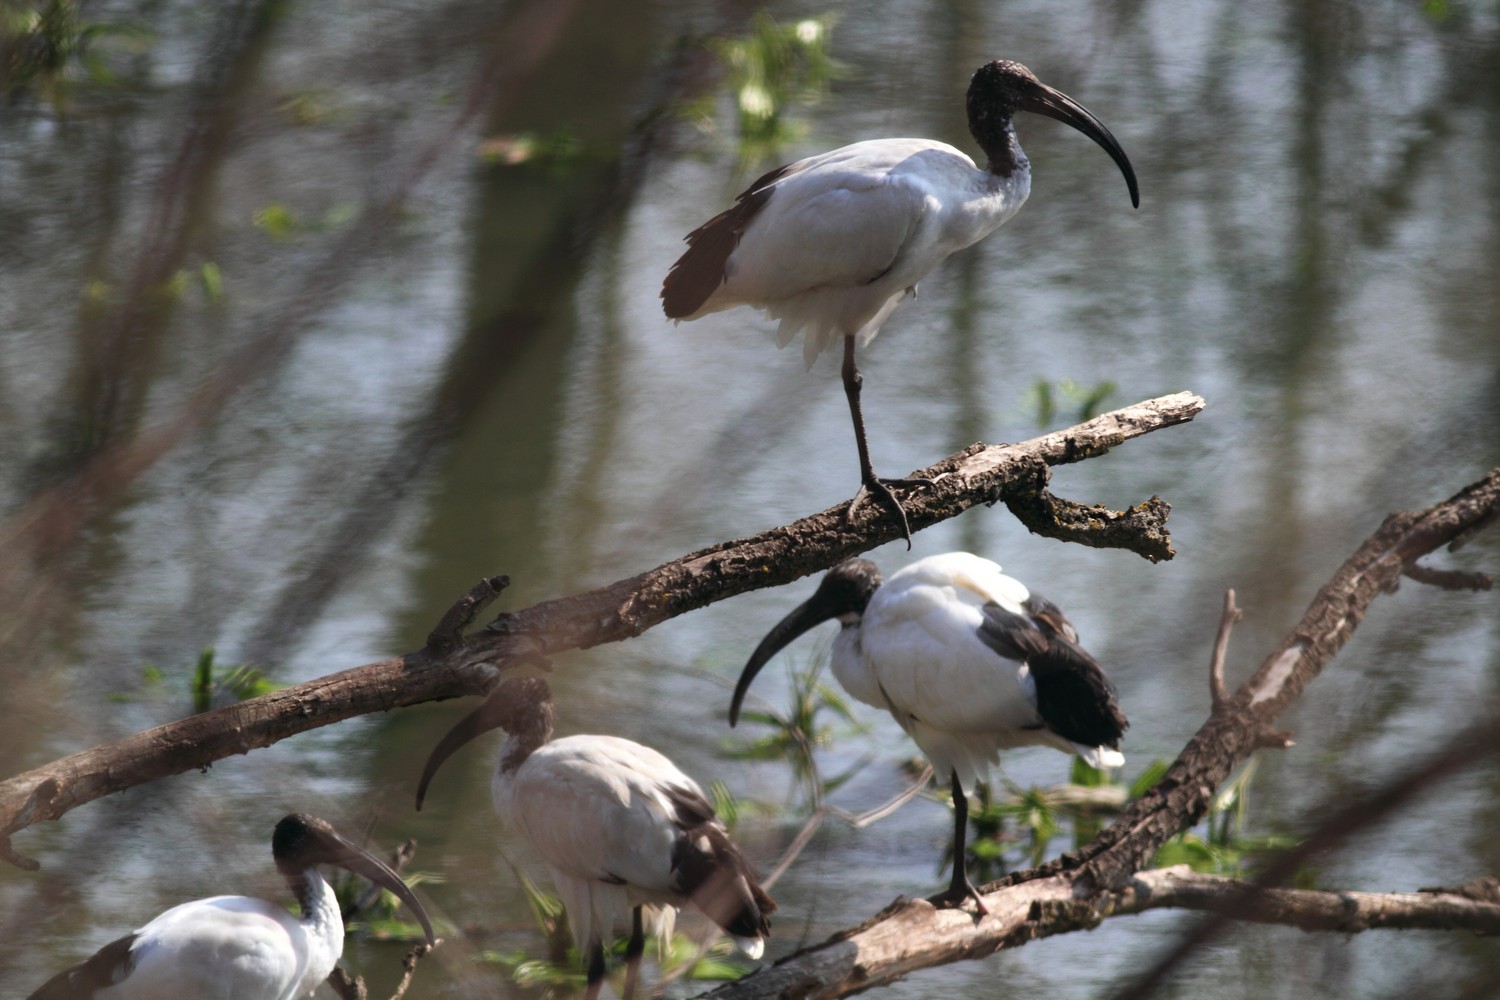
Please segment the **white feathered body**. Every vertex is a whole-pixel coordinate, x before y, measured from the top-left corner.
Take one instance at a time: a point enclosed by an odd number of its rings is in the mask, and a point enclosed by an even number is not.
[[[689,319],[740,305],[751,305],[780,321],[777,346],[784,346],[805,330],[804,356],[809,367],[819,354],[854,333],[860,347],[869,342],[900,301],[944,258],[983,239],[1015,214],[1030,193],[1030,170],[1023,157],[1018,168],[1004,178],[977,167],[965,153],[939,141],[901,138],[860,142],[790,164],[771,185],[771,197],[753,218],[724,266],[724,282]]]
[[[244,896],[218,896],[181,904],[166,911],[136,931],[130,950],[129,972],[119,982],[93,994],[99,1000],[292,1000],[310,995],[328,977],[342,952],[344,927],[333,891],[315,870],[310,870],[312,908],[301,919],[270,901]]]
[[[1025,663],[1002,656],[979,638],[983,605],[992,602],[1021,616],[1030,591],[992,561],[960,551],[922,559],[893,574],[872,596],[857,627],[845,627],[835,641],[831,666],[841,685],[860,701],[888,710],[929,759],[939,777],[954,773],[967,793],[986,776],[1002,749],[1028,745],[1044,745],[1081,756],[1095,767],[1123,765],[1124,757],[1115,749],[1079,745],[1047,729],[1038,711],[1035,683]]]
[[[703,799],[701,788],[661,753],[629,740],[605,735],[581,735],[554,740],[536,749],[512,772],[502,766],[508,754],[503,750],[491,785],[495,807],[543,858],[566,908],[576,942],[581,949],[594,940],[607,940],[616,926],[627,925],[631,909],[637,905],[657,908],[646,916],[654,919],[658,934],[670,935],[676,909],[688,901],[674,869],[674,847],[682,835],[672,789]],[[752,958],[762,954],[762,939],[736,937],[737,942]]]

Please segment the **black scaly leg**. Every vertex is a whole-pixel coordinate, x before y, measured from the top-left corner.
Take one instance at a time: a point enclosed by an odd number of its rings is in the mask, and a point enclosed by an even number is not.
[[[942,899],[952,905],[961,905],[965,898],[973,899],[980,917],[989,913],[978,891],[969,880],[966,869],[966,850],[967,800],[955,771],[950,779],[955,808],[953,850],[954,858],[952,876],[949,887]]]
[[[645,944],[641,906],[635,906],[632,912],[632,932],[628,942],[625,956],[626,974],[622,996],[622,1000],[632,1000],[637,983]]]
[[[847,334],[844,339],[844,351],[842,371],[843,383],[854,427],[861,471],[862,488],[846,511],[846,519],[852,516],[866,492],[877,495],[887,501],[895,510],[901,522],[902,533],[910,551],[912,543],[911,531],[903,505],[891,490],[890,485],[909,486],[934,485],[933,481],[925,478],[883,480],[876,476],[870,459],[860,401],[862,379],[855,362],[855,337]]]
[[[585,996],[585,1000],[598,1000],[605,972],[605,958],[602,940],[596,939],[589,943],[587,954],[587,984]]]

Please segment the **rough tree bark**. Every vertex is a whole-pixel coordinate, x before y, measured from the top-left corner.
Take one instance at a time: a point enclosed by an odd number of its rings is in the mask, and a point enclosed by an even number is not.
[[[1210,671],[1215,708],[1158,784],[1130,806],[1092,842],[1043,866],[1013,875],[985,888],[984,901],[991,914],[979,920],[971,910],[939,909],[926,900],[899,899],[869,921],[705,995],[720,1000],[782,997],[821,998],[844,996],[890,982],[919,969],[987,955],[1041,937],[1097,926],[1106,916],[1168,905],[1227,910],[1247,919],[1272,920],[1321,929],[1357,930],[1377,926],[1450,926],[1485,932],[1496,915],[1489,903],[1455,896],[1429,897],[1277,892],[1231,880],[1191,881],[1160,872],[1138,875],[1165,841],[1200,821],[1221,783],[1257,749],[1289,747],[1291,738],[1272,724],[1344,645],[1377,595],[1391,591],[1403,576],[1452,588],[1489,589],[1489,578],[1430,570],[1417,560],[1487,524],[1500,513],[1499,467],[1453,497],[1423,511],[1392,514],[1320,590],[1299,623],[1253,675],[1230,696],[1222,691],[1222,628]],[[1408,792],[1480,751],[1494,751],[1500,740],[1475,737],[1495,720],[1484,720],[1426,770],[1415,772],[1381,808],[1394,808]],[[1380,913],[1407,913],[1407,925],[1380,917]],[[1226,599],[1225,621],[1230,623],[1239,611]]]
[[[77,806],[126,788],[210,765],[213,761],[266,746],[298,733],[348,718],[421,702],[487,693],[503,668],[569,650],[633,637],[670,618],[750,590],[787,583],[899,537],[899,522],[881,506],[865,503],[851,520],[844,517],[847,502],[788,525],[704,549],[594,591],[546,602],[501,616],[473,635],[465,631],[506,584],[503,576],[484,579],[448,613],[421,650],[348,670],[149,730],[64,758],[0,782],[0,856],[28,868],[35,864],[12,850],[9,836],[39,821],[58,818]],[[1113,411],[1071,428],[1013,445],[975,445],[915,474],[937,483],[903,499],[913,531],[934,524],[979,504],[1006,503],[1034,532],[1091,545],[1126,548],[1154,561],[1173,555],[1165,522],[1171,507],[1156,496],[1121,513],[1056,498],[1047,490],[1050,468],[1103,454],[1134,437],[1191,420],[1205,405],[1198,396],[1181,392]]]
[[[1166,907],[1219,913],[1236,919],[1298,927],[1304,930],[1355,933],[1378,928],[1407,929],[1462,930],[1491,935],[1500,934],[1500,903],[1472,899],[1455,891],[1424,890],[1413,893],[1338,892],[1267,887],[1256,889],[1237,879],[1196,873],[1185,865],[1145,872],[1134,876],[1119,894],[1112,915],[1135,914]]]

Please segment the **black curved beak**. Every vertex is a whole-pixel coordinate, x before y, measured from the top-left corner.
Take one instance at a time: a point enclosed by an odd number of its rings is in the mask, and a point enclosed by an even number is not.
[[[742,703],[750,685],[763,666],[782,649],[804,633],[824,622],[835,618],[842,612],[824,599],[824,592],[821,588],[813,596],[777,623],[758,645],[743,669],[734,691],[729,714],[730,726],[734,727],[737,723]]]
[[[1107,152],[1121,170],[1127,183],[1133,206],[1139,208],[1139,194],[1137,181],[1132,167],[1124,151],[1107,127],[1094,115],[1071,98],[1038,82],[1020,96],[1017,109],[1040,114],[1068,124],[1091,138]]]
[[[428,785],[441,765],[460,748],[477,737],[501,725],[496,712],[501,703],[499,697],[502,691],[498,688],[476,709],[457,723],[439,742],[430,754],[423,771],[416,794],[415,807],[418,812],[422,809]]]
[[[428,915],[419,900],[398,874],[378,858],[329,827],[318,829],[317,835],[326,852],[322,860],[329,864],[337,865],[386,889],[396,895],[421,924],[429,946],[435,945],[436,940]]]

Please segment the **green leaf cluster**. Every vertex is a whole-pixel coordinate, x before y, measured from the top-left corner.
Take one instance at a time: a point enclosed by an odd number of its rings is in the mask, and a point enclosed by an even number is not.
[[[782,25],[763,10],[755,16],[748,34],[710,39],[708,45],[723,64],[735,112],[735,135],[742,167],[760,161],[801,132],[801,125],[789,116],[793,109],[810,106],[822,99],[830,82],[842,74],[842,66],[829,55],[830,32],[836,19],[829,14]],[[705,133],[715,132],[715,99],[711,96],[682,105],[676,113],[696,124]]]
[[[1055,382],[1045,379],[1038,379],[1027,393],[1028,408],[1035,407],[1037,426],[1051,426],[1059,414],[1063,414],[1068,422],[1081,422],[1091,419],[1099,413],[1108,399],[1115,393],[1117,386],[1113,380],[1105,380],[1088,387],[1067,379]]]
[[[0,95],[13,102],[29,92],[49,104],[56,112],[66,110],[70,91],[80,79],[108,86],[117,82],[98,42],[108,39],[124,40],[141,49],[153,39],[152,32],[137,24],[83,21],[78,17],[78,0],[41,0],[37,2],[11,2],[0,5]]]
[[[792,795],[811,807],[822,801],[823,794],[841,786],[858,770],[859,764],[829,779],[821,775],[814,756],[815,750],[832,744],[835,733],[830,717],[855,731],[861,728],[844,693],[822,680],[824,662],[821,658],[791,672],[791,693],[785,712],[771,710],[742,710],[740,718],[747,722],[769,727],[771,731],[746,745],[729,744],[725,751],[731,757],[748,760],[784,760],[791,766],[793,778]]]
[[[1184,864],[1201,873],[1240,877],[1252,874],[1257,864],[1295,845],[1296,838],[1277,835],[1252,835],[1245,832],[1249,808],[1249,787],[1259,763],[1253,758],[1238,774],[1223,786],[1215,796],[1199,832],[1189,830],[1171,839],[1159,850],[1154,861],[1155,868]],[[1158,761],[1153,764],[1152,779],[1145,787],[1155,783],[1166,770],[1166,762]],[[1314,874],[1310,872],[1300,872],[1293,880],[1299,887],[1308,884]]]
[[[211,647],[206,647],[199,656],[193,672],[192,691],[195,712],[204,712],[210,708],[217,697],[226,695],[235,702],[267,694],[282,687],[268,678],[260,669],[248,664],[234,665],[216,676],[215,650]]]

